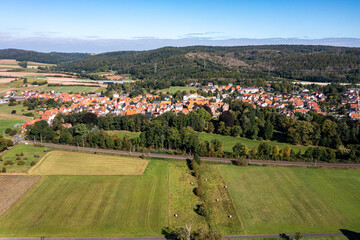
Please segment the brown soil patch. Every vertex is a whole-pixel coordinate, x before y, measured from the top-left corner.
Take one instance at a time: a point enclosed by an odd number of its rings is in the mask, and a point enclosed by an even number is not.
[[[14,204],[41,178],[38,176],[13,175],[5,175],[1,174],[0,177],[0,216],[3,214]]]
[[[0,59],[0,64],[17,64],[17,61],[14,59]]]
[[[120,75],[110,75],[106,76],[107,79],[112,80],[120,80],[124,79],[124,77]]]
[[[0,78],[0,83],[8,83],[14,80],[16,80],[16,78]]]
[[[5,65],[0,65],[2,68],[4,68],[8,69],[9,71],[9,69],[20,68],[20,66],[16,65],[7,65],[3,64]],[[3,69],[1,69],[3,70],[5,69]]]

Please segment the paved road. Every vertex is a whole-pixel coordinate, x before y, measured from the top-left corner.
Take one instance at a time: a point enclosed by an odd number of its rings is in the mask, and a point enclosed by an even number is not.
[[[71,237],[73,238],[44,238],[44,240],[162,240],[167,239],[164,237],[118,237],[108,238],[100,237],[77,238]],[[280,234],[274,234],[270,235],[244,235],[224,236],[223,239],[240,239],[261,238],[280,238]],[[302,234],[303,237],[322,237],[341,236],[345,236],[341,233],[316,233],[314,234]],[[38,240],[42,238],[0,238],[0,240],[24,240],[22,239],[31,240]],[[289,234],[285,236],[292,237],[296,234]]]
[[[182,159],[184,160],[190,158],[189,156],[178,155],[160,154],[150,153],[152,154],[137,152],[132,152],[116,150],[106,149],[93,148],[83,147],[78,147],[69,145],[65,145],[49,143],[44,143],[40,143],[45,146],[71,150],[76,150],[93,152],[106,153],[125,155],[141,156],[142,155],[153,157],[163,158],[178,159]],[[249,160],[249,164],[254,164],[261,165],[266,164],[271,165],[294,166],[315,166],[314,163],[304,162],[291,162],[283,161],[261,160]],[[321,162],[323,163],[316,163],[316,166],[321,167],[328,167],[349,168],[360,168],[360,164],[350,163],[327,163]],[[223,158],[207,157],[200,158],[205,161],[209,161],[230,163],[236,159]],[[33,142],[29,141],[21,141],[29,144],[33,144]]]

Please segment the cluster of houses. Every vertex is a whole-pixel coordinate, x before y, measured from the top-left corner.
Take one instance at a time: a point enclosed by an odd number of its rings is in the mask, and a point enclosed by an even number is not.
[[[226,86],[219,86],[210,84],[205,87],[197,87],[202,92],[212,92],[214,95],[205,97],[197,93],[189,93],[183,96],[182,100],[176,101],[170,96],[164,96],[161,101],[159,96],[150,94],[141,95],[131,98],[127,95],[120,95],[116,93],[111,98],[97,94],[87,94],[86,96],[79,94],[57,93],[40,93],[33,91],[23,91],[21,99],[37,98],[46,100],[51,98],[56,101],[65,102],[71,102],[71,106],[63,106],[59,108],[39,111],[40,118],[28,122],[23,125],[23,132],[29,126],[33,125],[37,121],[44,120],[51,124],[56,115],[59,113],[67,114],[71,112],[78,112],[85,111],[93,113],[99,116],[104,116],[108,114],[117,115],[132,115],[137,114],[154,115],[156,116],[168,112],[182,113],[186,114],[190,112],[199,105],[206,106],[211,110],[213,116],[218,116],[224,111],[229,110],[229,105],[222,100],[228,97],[234,97],[235,101],[241,101],[251,104],[254,108],[261,107],[277,108],[279,113],[289,116],[294,116],[296,112],[306,113],[311,110],[326,115],[320,104],[326,100],[326,96],[320,92],[311,92],[306,89],[288,94],[274,94],[269,84],[266,92],[262,87],[244,88],[238,85],[234,86],[231,83]],[[359,89],[349,88],[346,93],[347,99],[342,101],[342,104],[350,104],[351,107],[348,112],[350,119],[359,119],[360,104]]]

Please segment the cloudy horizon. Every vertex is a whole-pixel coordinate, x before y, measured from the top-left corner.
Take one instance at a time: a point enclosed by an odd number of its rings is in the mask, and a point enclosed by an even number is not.
[[[12,38],[0,38],[0,49],[8,49],[10,48],[43,52],[70,52],[93,53],[100,53],[116,51],[137,51],[150,50],[168,46],[177,47],[193,46],[197,45],[212,46],[238,46],[261,45],[321,45],[345,47],[360,47],[360,38],[334,38],[312,39],[288,38],[268,38],[260,39],[242,38],[216,39],[204,37],[190,37],[175,39],[165,39],[146,37],[140,37],[133,39],[100,39],[96,38],[90,39],[55,38],[44,37],[35,37],[31,38],[18,39]]]

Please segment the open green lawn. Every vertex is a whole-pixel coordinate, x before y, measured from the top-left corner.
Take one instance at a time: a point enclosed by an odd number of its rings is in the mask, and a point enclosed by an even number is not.
[[[140,175],[144,172],[149,161],[141,158],[116,156],[110,155],[104,155],[84,153],[61,151],[51,151],[34,167],[29,172],[29,174],[36,175]]]
[[[18,104],[14,106],[8,106],[8,104],[0,104],[0,113],[5,113],[12,114],[10,113],[14,110],[16,111],[16,115],[20,115],[23,116],[22,114],[26,113],[27,112],[31,112],[26,109],[28,108],[22,105],[23,104]]]
[[[270,144],[273,148],[276,144],[281,149],[288,145],[297,152],[301,149],[302,153],[304,153],[308,147],[306,146],[296,145],[292,145],[275,141],[265,141],[253,140],[245,138],[238,137],[226,136],[218,134],[203,133],[199,133],[200,138],[204,141],[209,141],[209,142],[214,139],[217,139],[223,143],[223,150],[228,152],[232,152],[232,148],[236,143],[240,143],[247,146],[250,151],[253,147],[258,147],[258,145],[262,142],[266,142]]]
[[[93,92],[97,91],[100,87],[96,86],[79,86],[73,85],[75,86],[47,86],[45,89],[45,91],[66,92]]]
[[[43,176],[37,185],[0,218],[0,236],[39,236],[80,237],[95,236],[99,237],[108,236],[156,236],[161,235],[161,229],[168,225],[168,163],[164,161],[151,161],[144,175],[136,176]]]
[[[192,90],[196,91],[197,90],[196,87],[190,87],[186,86],[182,87],[178,86],[172,86],[172,87],[160,90],[161,92],[165,93],[169,92],[170,94],[174,94],[178,91],[183,91],[190,92]]]
[[[138,136],[142,133],[138,132],[134,132],[124,131],[115,131],[109,130],[111,131],[107,131],[108,133],[112,135],[116,135],[122,138],[127,135],[128,135],[132,138],[140,137]]]
[[[19,127],[14,127],[17,125],[24,122],[23,120],[11,119],[1,119],[1,114],[0,117],[0,134],[4,135],[6,129],[9,128],[13,129],[17,129]]]
[[[21,145],[17,145],[10,149],[2,153],[1,156],[3,157],[3,161],[0,161],[0,168],[5,167],[8,173],[11,172],[26,172],[28,168],[29,168],[32,161],[36,162],[42,157],[45,155],[44,150],[47,148],[43,147],[36,147],[32,145],[19,144]],[[6,161],[12,161],[14,165],[4,165]],[[18,165],[18,164],[21,160],[26,164],[22,165]],[[23,156],[22,156],[15,156],[20,154],[23,153]],[[40,157],[34,157],[35,154],[39,156]],[[17,160],[18,157],[21,159]]]
[[[259,166],[243,167],[237,167],[229,165],[222,165],[221,170],[230,191],[232,198],[246,234],[265,234],[292,233],[299,232],[306,233],[339,232],[339,229],[346,229],[354,231],[358,231],[360,227],[360,171],[355,169],[327,169],[284,167],[263,167]]]

